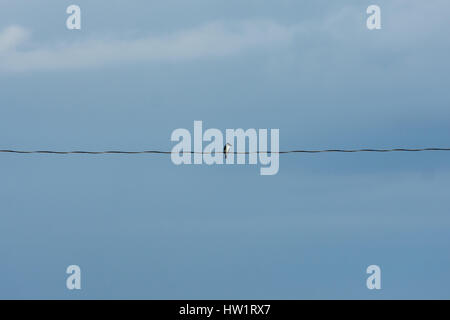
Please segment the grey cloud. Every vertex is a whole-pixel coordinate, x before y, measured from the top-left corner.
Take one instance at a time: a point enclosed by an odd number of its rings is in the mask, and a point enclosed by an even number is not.
[[[221,57],[233,55],[252,49],[266,49],[291,43],[297,30],[295,26],[288,26],[269,21],[242,21],[238,22],[213,22],[194,28],[173,33],[132,40],[87,40],[83,42],[47,47],[38,46],[27,50],[15,50],[17,45],[25,43],[27,30],[17,27],[5,29],[0,35],[0,48],[3,52],[3,57],[0,63],[0,69],[8,71],[17,71],[59,69],[65,69],[106,65],[117,63],[148,61],[170,61],[189,60],[212,57]]]

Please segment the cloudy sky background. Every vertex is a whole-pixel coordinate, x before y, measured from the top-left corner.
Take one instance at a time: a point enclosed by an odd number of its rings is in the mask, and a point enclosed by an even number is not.
[[[194,120],[203,120],[205,128],[280,128],[280,149],[305,148],[449,147],[450,95],[447,88],[450,78],[448,1],[263,1],[77,1],[82,10],[82,31],[66,30],[66,9],[72,1],[0,1],[0,149],[137,149],[171,149],[170,135],[175,128],[192,129]],[[0,214],[0,298],[450,298],[449,153],[282,155],[278,176],[260,176],[258,166],[174,166],[168,156],[95,156],[1,155]],[[83,280],[81,292],[69,292],[65,287],[65,268],[71,264],[81,265]],[[374,292],[365,288],[366,266],[377,263],[382,269],[382,291]],[[375,3],[382,7],[382,31],[367,31],[365,8]]]

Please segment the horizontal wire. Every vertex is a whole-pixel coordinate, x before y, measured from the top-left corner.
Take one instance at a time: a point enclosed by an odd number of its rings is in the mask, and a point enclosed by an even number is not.
[[[118,151],[114,150],[104,151],[63,151],[41,150],[28,151],[26,150],[17,150],[5,149],[0,151],[0,153],[30,154],[57,154],[61,155],[76,154],[101,155],[102,154],[167,154],[178,153],[201,154],[223,154],[223,151],[213,152],[206,152],[186,151],[176,152],[155,150],[133,151]],[[249,154],[272,153],[280,154],[297,153],[345,153],[368,152],[410,152],[433,151],[450,151],[450,148],[396,148],[392,149],[334,149],[312,150],[291,150],[274,152],[270,151],[236,152],[232,151],[226,153],[228,154]]]

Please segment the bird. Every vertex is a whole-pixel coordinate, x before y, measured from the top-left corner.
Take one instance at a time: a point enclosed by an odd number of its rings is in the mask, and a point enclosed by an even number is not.
[[[227,158],[227,154],[229,151],[231,147],[231,144],[227,143],[226,143],[224,147],[223,152],[225,156],[225,160]]]

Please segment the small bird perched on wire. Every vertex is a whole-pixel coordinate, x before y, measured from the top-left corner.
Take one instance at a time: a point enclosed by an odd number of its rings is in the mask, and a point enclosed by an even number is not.
[[[225,160],[227,158],[227,154],[229,151],[231,147],[231,144],[227,143],[226,144],[224,147],[223,152],[225,156]]]

